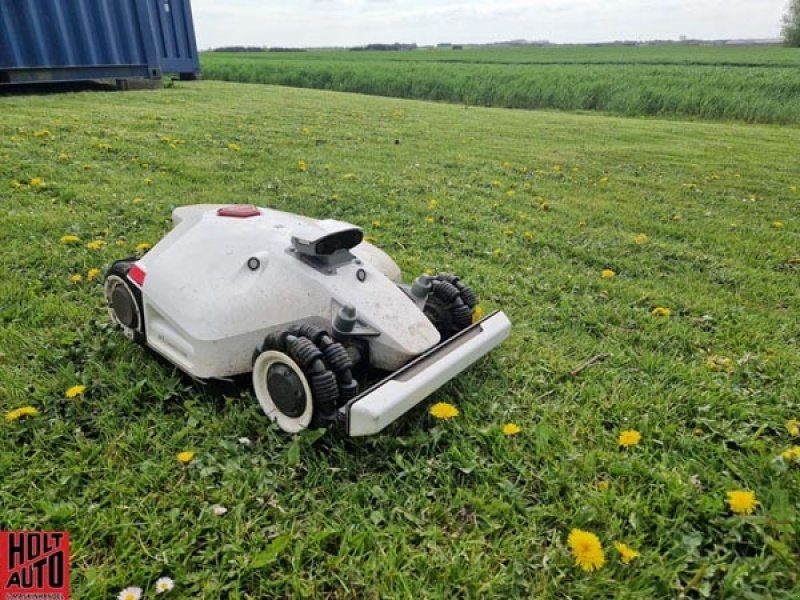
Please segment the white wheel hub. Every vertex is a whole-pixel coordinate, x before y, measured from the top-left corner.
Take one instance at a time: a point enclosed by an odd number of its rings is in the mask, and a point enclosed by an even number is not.
[[[252,375],[255,394],[265,414],[277,423],[280,428],[288,433],[296,433],[309,427],[313,414],[313,403],[312,394],[306,378],[300,367],[286,354],[272,349],[259,354],[255,362]]]

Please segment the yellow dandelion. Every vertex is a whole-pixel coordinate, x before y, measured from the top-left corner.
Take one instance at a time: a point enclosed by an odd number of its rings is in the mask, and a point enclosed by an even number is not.
[[[25,406],[10,411],[6,413],[5,418],[6,422],[10,423],[18,420],[23,417],[33,416],[37,416],[39,414],[39,410],[32,406]]]
[[[38,187],[43,185],[44,183],[42,178],[38,177],[35,177],[30,180],[30,185],[33,187]]]
[[[152,246],[151,244],[146,242],[142,242],[142,243],[137,244],[135,248],[136,252],[139,253],[145,252],[151,248]]]
[[[430,211],[434,211],[437,207],[439,202],[435,199],[430,199],[427,204],[427,209]]]
[[[508,197],[512,197],[515,195],[515,191],[513,190],[508,190],[507,189],[506,194]]]
[[[193,459],[195,455],[194,451],[187,450],[180,452],[176,455],[177,460],[182,464],[186,464],[190,463]]]
[[[65,235],[61,237],[61,242],[66,243],[73,243],[78,242],[81,240],[78,236],[70,234]]]
[[[617,541],[614,545],[616,550],[619,552],[622,562],[627,565],[640,556],[639,552],[631,548],[627,545]]]
[[[781,229],[784,227],[784,223],[782,222],[783,221],[777,220],[772,223],[773,228],[777,229]]]
[[[91,281],[95,279],[101,272],[101,270],[97,268],[92,268],[88,270],[87,275],[87,280]]]
[[[616,274],[614,270],[608,269],[603,269],[601,272],[601,278],[606,279],[610,279],[614,278]]]
[[[562,169],[561,165],[557,164],[553,166],[553,171],[556,172],[560,172]]]
[[[145,185],[150,185],[154,182],[153,181],[152,177],[147,176],[149,177],[145,177],[143,181]]]
[[[513,436],[518,434],[522,431],[520,427],[516,424],[512,423],[506,423],[502,428],[502,433],[507,436]]]
[[[791,436],[796,437],[800,436],[800,422],[796,419],[791,419],[786,422],[785,426],[788,432]]]
[[[81,282],[83,278],[81,274],[77,273],[76,274],[72,274],[69,278],[70,282],[75,283],[77,283],[76,284]]]
[[[240,144],[234,143],[229,143],[227,146],[228,150],[235,152],[240,152],[241,148]]]
[[[15,180],[13,182],[12,180],[12,185],[15,189],[19,189],[23,188],[25,184],[22,183],[22,182]]]
[[[781,453],[781,456],[785,462],[800,462],[800,446],[795,445]]]
[[[658,317],[670,317],[671,313],[671,309],[664,307],[654,307],[651,312],[652,315]]]
[[[374,236],[366,235],[368,236],[364,236],[363,241],[369,243],[375,243],[377,242],[377,238]]]
[[[425,222],[429,224],[433,224],[435,221],[435,217],[431,215],[430,215],[425,218]]]
[[[429,411],[432,416],[440,420],[447,420],[459,416],[459,410],[452,404],[444,402],[440,402],[432,405]]]
[[[493,255],[496,259],[497,258],[501,257],[503,253],[501,249],[497,248],[493,250]]]
[[[483,318],[484,312],[481,306],[480,305],[476,305],[473,310],[472,315],[472,322],[475,323],[479,321]]]
[[[51,132],[47,129],[41,129],[43,130],[34,131],[33,133],[33,137],[37,138],[46,137],[50,137],[52,136]]]
[[[533,233],[529,231],[525,231],[523,234],[523,238],[527,241],[531,241],[535,238],[534,237]]]
[[[649,239],[647,235],[643,233],[640,233],[634,237],[634,242],[639,245],[643,245],[647,243],[648,239]]]
[[[754,492],[750,490],[735,490],[727,492],[727,502],[731,511],[736,514],[752,514],[759,503]]]
[[[308,135],[311,133],[311,129],[309,127],[305,127],[301,130],[304,135]]]
[[[140,197],[136,197],[132,199],[132,203],[135,204],[139,204],[144,202],[144,199]]]
[[[709,356],[704,362],[706,369],[711,371],[732,373],[735,369],[735,364],[733,360],[727,357],[721,356]]]
[[[371,224],[372,224],[372,226],[377,228],[381,227],[381,221],[379,220],[373,220]]]
[[[607,176],[603,176],[599,178],[599,183],[604,184],[608,183],[609,179],[609,177]]]
[[[620,433],[618,439],[619,446],[625,448],[635,446],[639,444],[641,440],[641,435],[639,431],[633,430],[626,430],[621,432]]]
[[[97,239],[87,243],[86,246],[89,249],[94,250],[98,250],[103,248],[106,244],[106,241]]]
[[[125,240],[121,239],[117,239],[115,242],[115,244],[117,247],[121,247],[125,245]]]
[[[65,152],[61,152],[58,156],[58,160],[62,161],[66,161],[70,159],[70,155],[69,154]]]
[[[601,568],[605,563],[605,555],[598,537],[593,533],[576,528],[571,530],[567,541],[575,561],[575,565],[587,572],[590,572]]]
[[[597,483],[597,489],[600,491],[604,492],[608,490],[610,486],[610,483],[606,480],[602,480]]]
[[[86,389],[85,385],[78,384],[70,387],[66,390],[65,395],[66,398],[74,398],[78,396],[83,395]]]
[[[301,172],[306,172],[307,170],[307,163],[303,160],[302,159],[297,161],[297,169]]]

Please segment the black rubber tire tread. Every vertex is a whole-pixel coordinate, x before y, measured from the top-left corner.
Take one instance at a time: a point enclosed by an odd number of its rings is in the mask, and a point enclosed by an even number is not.
[[[330,371],[324,371],[324,372],[312,375],[309,380],[309,382],[315,402],[318,402],[321,407],[327,405],[335,408],[337,402],[339,398],[339,390],[335,375]]]
[[[287,339],[287,347],[288,353],[300,366],[304,371],[312,365],[317,360],[323,358],[323,354],[315,344],[305,337],[292,337]]]
[[[335,342],[325,347],[322,351],[326,362],[329,368],[337,374],[350,370],[353,366],[353,362],[350,355],[341,343]]]
[[[461,303],[463,304],[453,306],[451,309],[451,314],[453,319],[453,323],[457,331],[463,330],[472,324],[472,310],[468,305]]]
[[[479,299],[477,294],[472,288],[468,286],[464,286],[460,291],[460,295],[462,299],[466,305],[473,309],[478,305]]]
[[[295,332],[297,336],[305,337],[315,344],[318,345],[321,338],[328,334],[325,330],[310,324],[302,324],[291,329]]]
[[[434,280],[432,287],[432,292],[445,303],[449,303],[455,300],[459,295],[459,290],[452,284],[446,281],[438,280]]]

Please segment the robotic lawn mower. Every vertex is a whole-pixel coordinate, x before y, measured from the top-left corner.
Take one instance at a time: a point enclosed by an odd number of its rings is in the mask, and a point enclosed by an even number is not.
[[[419,276],[410,286],[400,282],[401,270],[385,252],[364,241],[361,229],[335,220],[318,220],[250,205],[195,205],[177,208],[173,213],[174,228],[142,258],[116,261],[105,275],[105,294],[112,319],[128,337],[153,350],[194,378],[222,379],[251,372],[255,394],[264,412],[286,432],[342,424],[349,435],[359,436],[377,433],[502,342],[509,334],[511,324],[505,314],[498,311],[472,323],[478,296],[455,275]],[[386,376],[362,392],[353,372],[362,367]]]

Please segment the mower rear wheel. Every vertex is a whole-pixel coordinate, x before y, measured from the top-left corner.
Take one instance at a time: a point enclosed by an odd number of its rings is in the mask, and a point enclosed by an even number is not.
[[[127,274],[133,264],[133,258],[115,262],[105,275],[104,289],[109,315],[113,323],[121,328],[126,337],[140,343],[144,343],[144,318],[141,293],[139,289],[131,285],[127,278]]]
[[[281,429],[288,433],[297,433],[307,428],[312,421],[314,410],[311,390],[307,378],[300,366],[287,354],[274,350],[265,350],[256,357],[252,374],[254,391],[261,407],[267,416],[276,422]]]

